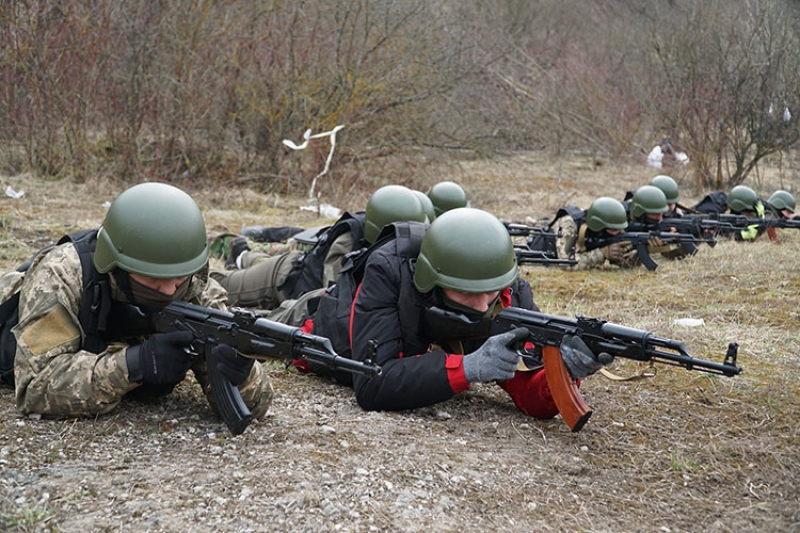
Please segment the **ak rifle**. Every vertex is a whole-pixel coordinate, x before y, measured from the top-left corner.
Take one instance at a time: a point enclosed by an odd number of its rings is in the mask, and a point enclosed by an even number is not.
[[[717,213],[708,213],[706,214],[694,214],[684,215],[676,220],[684,219],[693,220],[698,220],[705,224],[712,223],[717,225],[717,231],[721,233],[745,229],[751,226],[757,226],[760,228],[775,228],[800,229],[800,219],[794,218],[790,219],[782,218],[768,218],[750,217],[727,213],[715,214]]]
[[[546,266],[566,266],[575,265],[579,262],[574,258],[560,259],[554,254],[550,252],[542,250],[533,250],[524,245],[516,246],[514,249],[518,264],[532,264]]]
[[[303,359],[321,364],[332,369],[339,369],[372,377],[381,373],[381,368],[368,361],[361,362],[340,356],[335,352],[328,338],[306,333],[300,328],[268,320],[252,312],[239,309],[229,312],[201,306],[181,301],[174,301],[156,315],[156,328],[158,332],[189,331],[195,335],[191,351],[206,358],[210,383],[221,415],[230,431],[235,435],[241,434],[252,420],[252,415],[242,398],[238,389],[217,370],[217,362],[213,354],[213,348],[220,344],[228,344],[243,356],[258,360],[277,359],[294,360]]]
[[[555,252],[556,239],[561,236],[547,227],[530,226],[518,223],[502,221],[511,237],[527,237],[526,244],[514,244],[515,252],[518,264],[533,264],[547,266],[562,266],[575,265],[579,262],[573,256],[569,258],[559,258]],[[536,242],[541,239],[542,244],[546,245],[546,249],[531,248],[530,244]]]
[[[628,242],[635,248],[640,261],[648,270],[655,271],[659,264],[653,259],[648,248],[648,243],[657,239],[666,245],[680,243],[691,256],[697,251],[695,244],[704,242],[709,243],[707,237],[697,237],[691,234],[666,231],[660,231],[656,229],[648,231],[627,231],[611,236],[600,236],[590,239],[586,238],[586,246],[588,250],[607,246],[611,244]]]
[[[643,224],[638,222],[630,223],[626,229],[629,232],[639,232],[657,230],[661,232],[671,232],[691,235],[696,238],[699,242],[704,242],[712,247],[716,245],[715,235],[722,229],[729,228],[727,224],[714,220],[699,218],[692,216],[676,217],[664,218],[656,225]]]
[[[723,363],[696,358],[690,354],[682,341],[657,336],[651,332],[580,315],[574,319],[513,307],[503,309],[494,318],[471,320],[459,313],[435,307],[426,310],[433,318],[446,319],[455,326],[451,329],[453,338],[486,338],[521,327],[528,331],[528,336],[511,347],[517,350],[528,368],[532,368],[543,365],[548,386],[561,416],[573,432],[580,431],[593,412],[582,398],[575,381],[568,372],[560,353],[560,346],[565,335],[579,336],[595,354],[607,353],[615,357],[682,367],[688,370],[694,370],[731,377],[738,375],[743,371],[737,364],[738,344],[730,342]],[[525,348],[525,343],[534,343],[535,349],[532,353]]]
[[[502,222],[511,237],[526,237],[540,235],[542,235],[553,232],[546,227],[530,226],[519,223],[504,221]]]

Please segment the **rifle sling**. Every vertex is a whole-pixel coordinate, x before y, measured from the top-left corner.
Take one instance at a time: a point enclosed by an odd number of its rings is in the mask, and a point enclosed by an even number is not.
[[[607,378],[613,381],[633,381],[641,379],[654,377],[657,372],[656,366],[650,365],[637,374],[626,377],[618,375],[604,368],[600,369],[599,372]]]

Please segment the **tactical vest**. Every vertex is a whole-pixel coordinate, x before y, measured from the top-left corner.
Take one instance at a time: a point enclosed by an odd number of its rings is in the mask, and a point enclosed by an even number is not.
[[[325,260],[332,245],[339,236],[349,231],[353,235],[354,251],[366,245],[364,238],[364,232],[365,214],[345,212],[339,220],[320,236],[313,248],[294,261],[292,269],[284,282],[278,289],[288,294],[290,299],[294,299],[309,291],[322,288]]]
[[[322,292],[317,310],[314,316],[314,334],[328,337],[331,341],[334,349],[340,356],[352,358],[350,339],[350,325],[352,309],[356,292],[363,278],[365,268],[371,252],[394,240],[398,256],[401,260],[401,290],[405,287],[413,287],[413,269],[410,264],[418,257],[423,237],[429,225],[415,222],[397,222],[385,226],[374,243],[370,246],[353,252],[347,255],[336,284]],[[401,317],[402,339],[418,335],[417,328],[405,328],[412,320],[404,319],[404,315],[419,316],[420,310],[415,308],[411,303],[414,299],[405,299],[401,293],[401,300],[404,304],[400,309]],[[316,374],[333,375],[338,382],[347,385],[352,385],[352,374],[339,371],[333,373],[316,365],[311,365]]]
[[[63,235],[56,245],[72,242],[79,256],[82,268],[83,294],[78,319],[86,336],[83,341],[82,349],[100,354],[109,344],[101,337],[107,328],[107,319],[112,307],[111,294],[108,275],[97,272],[92,261],[97,240],[97,229],[90,229]],[[11,330],[19,321],[18,313],[20,292],[16,291],[13,295],[0,305],[0,381],[14,386],[14,360],[16,352],[16,339]],[[28,260],[16,269],[20,272],[26,272],[32,262],[38,255],[54,246],[52,245],[41,249]]]

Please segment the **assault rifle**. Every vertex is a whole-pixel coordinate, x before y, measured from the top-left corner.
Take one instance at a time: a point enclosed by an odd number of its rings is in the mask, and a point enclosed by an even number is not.
[[[579,262],[573,257],[566,259],[559,259],[555,253],[543,250],[533,250],[524,245],[519,245],[514,248],[518,264],[534,264],[546,266],[563,265],[575,265]]]
[[[739,232],[755,228],[757,228],[757,236],[766,231],[771,241],[779,243],[780,239],[775,228],[800,229],[800,221],[796,217],[792,219],[780,218],[770,218],[750,217],[728,213],[701,213],[699,214],[684,215],[681,219],[697,221],[705,225],[716,225],[714,235],[724,237],[736,237]]]
[[[656,270],[658,263],[652,258],[648,249],[648,242],[656,238],[665,244],[681,243],[689,254],[693,255],[697,251],[695,243],[708,242],[706,238],[697,237],[691,234],[665,231],[651,230],[653,231],[627,231],[611,236],[599,236],[591,239],[586,239],[586,246],[588,250],[601,247],[620,242],[628,242],[634,247],[641,262],[648,270],[652,271]]]
[[[517,260],[518,264],[535,264],[547,266],[562,265],[574,265],[579,262],[572,256],[566,259],[559,259],[555,251],[556,239],[561,237],[560,231],[557,235],[548,227],[529,226],[524,224],[502,221],[511,237],[527,237],[526,244],[514,243]]]
[[[714,236],[719,230],[728,226],[716,220],[707,219],[688,215],[688,216],[665,218],[660,221],[655,227],[658,231],[665,232],[673,232],[691,235],[712,247],[716,245],[716,240]],[[653,226],[639,223],[631,223],[625,230],[631,232],[648,231],[654,229]]]
[[[206,358],[210,383],[221,415],[230,431],[235,435],[241,434],[252,420],[252,415],[242,399],[239,390],[217,370],[217,362],[212,352],[213,347],[222,344],[229,344],[240,354],[257,360],[276,359],[294,360],[303,359],[321,364],[332,369],[339,369],[372,377],[381,373],[381,368],[368,361],[362,362],[339,356],[334,350],[328,338],[306,333],[299,328],[258,317],[255,313],[239,309],[228,312],[175,300],[158,313],[155,325],[158,332],[166,332],[184,330],[193,332],[194,338],[192,348],[193,352]]]
[[[779,228],[800,229],[800,220],[795,218],[791,219],[781,218],[756,218],[727,213],[715,214],[717,213],[709,213],[703,214],[685,215],[680,218],[685,218],[691,220],[699,220],[705,223],[716,223],[719,230],[728,231],[732,231],[745,229],[751,226],[759,226],[759,228]]]
[[[591,416],[592,410],[584,401],[560,354],[560,346],[564,335],[578,335],[595,354],[607,353],[613,356],[645,362],[659,363],[731,377],[741,373],[742,369],[737,363],[738,344],[730,342],[724,361],[720,363],[696,358],[690,355],[682,341],[657,336],[650,332],[580,315],[572,319],[514,307],[504,309],[493,319],[470,320],[461,314],[439,308],[430,308],[425,311],[439,318],[446,318],[453,327],[453,338],[485,338],[521,327],[528,330],[528,336],[513,347],[519,352],[528,368],[544,365],[548,386],[561,416],[573,432],[579,431]],[[523,348],[526,342],[532,342],[537,349],[541,349],[541,357]]]
[[[524,224],[502,221],[508,232],[511,237],[525,237],[535,235],[541,235],[552,232],[545,227],[529,226]]]

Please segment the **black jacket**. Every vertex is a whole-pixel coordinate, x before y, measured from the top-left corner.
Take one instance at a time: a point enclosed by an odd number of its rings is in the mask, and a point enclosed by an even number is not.
[[[462,355],[450,354],[439,348],[429,352],[429,346],[438,344],[433,334],[425,334],[424,310],[431,297],[417,291],[413,284],[413,265],[415,258],[406,258],[397,253],[397,241],[391,241],[371,253],[354,302],[351,320],[352,359],[361,360],[371,359],[382,367],[382,375],[372,378],[354,375],[354,387],[358,403],[366,410],[401,410],[430,405],[444,401],[469,388],[463,374]],[[557,413],[544,378],[544,372],[517,372],[516,377],[501,384],[524,413],[540,418],[550,418]],[[513,306],[537,310],[530,285],[521,278],[501,293],[501,301],[505,307]],[[468,354],[481,344],[473,341],[472,346],[464,346]]]

